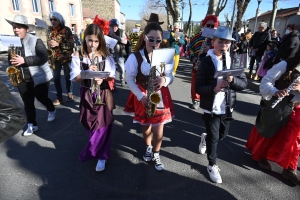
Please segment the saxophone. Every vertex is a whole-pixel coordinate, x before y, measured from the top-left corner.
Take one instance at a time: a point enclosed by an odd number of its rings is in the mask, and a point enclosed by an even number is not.
[[[16,66],[12,65],[13,66],[9,66],[6,70],[6,72],[8,76],[10,82],[12,86],[20,86],[18,85],[22,82],[21,73],[20,71]],[[12,58],[17,56],[16,51],[14,46],[11,46],[10,49],[10,54]]]
[[[48,28],[46,31],[47,47],[48,47],[47,51],[48,55],[48,63],[49,63],[51,68],[54,69],[55,69],[55,65],[54,52],[51,48],[49,48],[49,44],[48,46],[49,41],[53,39],[52,32],[51,34]]]
[[[159,94],[156,91],[155,93],[155,89],[153,85],[153,79],[154,81],[157,77],[156,76],[156,66],[152,66],[150,70],[150,73],[148,78],[147,87],[147,95],[149,100],[146,112],[148,118],[150,118],[154,116],[156,111],[157,104],[160,103],[161,99]],[[165,64],[163,63],[160,64],[161,72],[161,76],[162,74],[162,72],[165,66]]]

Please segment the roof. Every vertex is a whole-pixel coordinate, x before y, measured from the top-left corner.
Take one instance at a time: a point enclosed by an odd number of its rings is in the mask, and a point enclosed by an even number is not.
[[[93,9],[87,8],[82,8],[83,19],[84,18],[93,18],[94,19],[97,14],[97,13],[92,10]]]
[[[299,11],[299,7],[291,7],[293,8],[279,9],[277,11],[276,17],[286,17],[297,14]],[[271,18],[272,14],[272,10],[270,10],[268,11],[264,13],[263,13],[256,18],[260,19],[267,19]],[[255,17],[251,18],[249,20],[255,19]]]

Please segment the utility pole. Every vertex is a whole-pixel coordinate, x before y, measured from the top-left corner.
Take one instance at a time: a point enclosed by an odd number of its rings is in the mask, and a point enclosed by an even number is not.
[[[185,6],[185,2],[182,1],[181,3],[182,11],[181,22],[182,20],[182,31],[184,29],[183,20],[183,11]]]

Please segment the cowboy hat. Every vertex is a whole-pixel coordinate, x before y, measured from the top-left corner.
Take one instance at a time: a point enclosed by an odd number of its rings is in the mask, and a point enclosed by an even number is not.
[[[230,28],[228,28],[224,26],[218,26],[218,27],[215,32],[214,32],[212,36],[222,39],[234,41],[237,41],[233,38],[232,37],[232,29]]]
[[[151,13],[149,19],[147,20],[148,19],[144,19],[145,21],[149,23],[153,23],[154,22],[159,24],[160,25],[164,23],[165,22],[159,22],[159,18],[158,14],[154,13]]]
[[[13,25],[13,23],[25,25],[29,28],[30,31],[34,31],[35,27],[36,26],[32,24],[28,24],[28,20],[26,16],[17,14],[14,18],[13,21],[6,19],[5,19],[9,24]]]

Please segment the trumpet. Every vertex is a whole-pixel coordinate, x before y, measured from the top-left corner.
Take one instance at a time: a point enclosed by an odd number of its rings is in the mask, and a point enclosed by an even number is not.
[[[13,66],[9,66],[6,70],[6,72],[8,76],[10,82],[12,86],[20,86],[18,85],[22,82],[21,73],[21,72],[16,66],[12,65]],[[17,56],[16,51],[14,46],[11,46],[10,49],[10,53],[12,58]]]
[[[97,89],[97,93],[96,102],[95,100],[94,105],[104,105],[106,104],[102,102],[101,95],[100,85],[94,80],[93,79],[93,83],[91,88],[91,92],[94,94],[96,91]],[[97,68],[98,66],[98,71],[101,71],[100,66],[100,64],[98,60],[98,56],[95,57],[94,47],[92,47],[92,65],[94,65],[96,64]],[[96,63],[95,61],[96,58]]]

